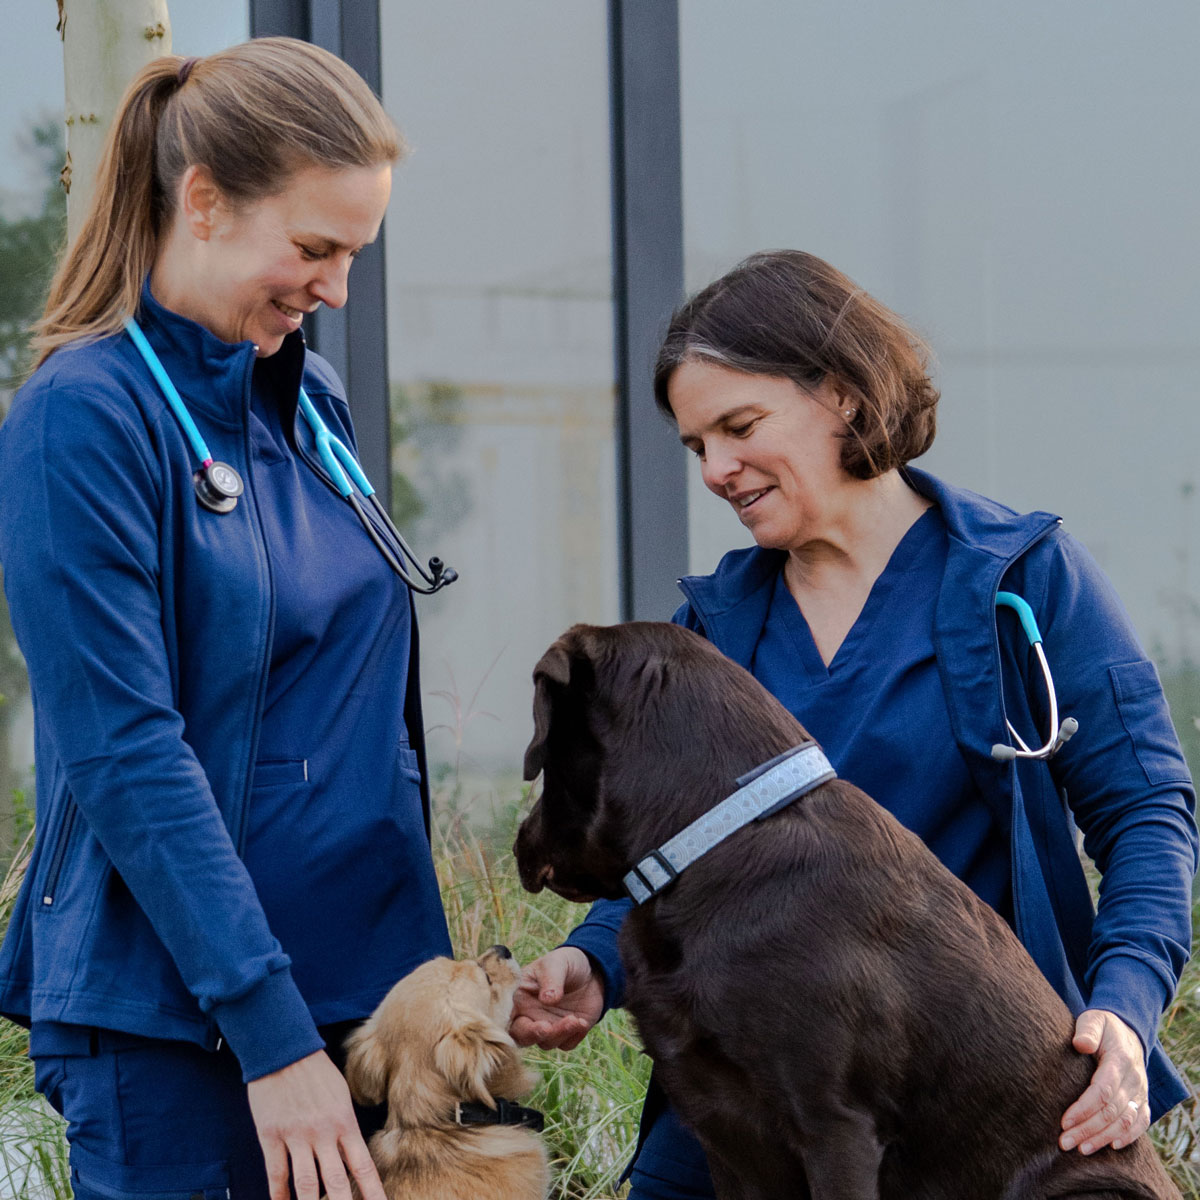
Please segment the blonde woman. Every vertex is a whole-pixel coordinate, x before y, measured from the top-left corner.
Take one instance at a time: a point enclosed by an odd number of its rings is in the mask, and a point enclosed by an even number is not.
[[[400,975],[450,948],[429,851],[414,617],[409,590],[332,487],[315,447],[317,424],[354,446],[340,381],[304,344],[300,320],[320,305],[342,306],[352,259],[378,234],[403,141],[364,81],[332,55],[297,40],[261,39],[201,59],[160,58],[135,78],[115,119],[86,226],[61,267],[37,332],[38,364],[0,431],[0,553],[15,632],[29,668],[35,712],[38,841],[0,957],[0,1011],[29,1025],[39,1088],[67,1120],[75,1196],[288,1197],[349,1197],[351,1176],[367,1200],[383,1193],[336,1059],[347,1027],[368,1014]]]

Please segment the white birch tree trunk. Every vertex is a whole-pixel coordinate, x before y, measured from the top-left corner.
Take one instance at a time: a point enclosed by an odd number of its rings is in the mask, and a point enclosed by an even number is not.
[[[167,0],[58,0],[59,28],[64,48],[67,151],[62,180],[68,196],[68,239],[73,240],[79,230],[90,198],[104,140],[120,99],[131,78],[145,63],[172,50]]]

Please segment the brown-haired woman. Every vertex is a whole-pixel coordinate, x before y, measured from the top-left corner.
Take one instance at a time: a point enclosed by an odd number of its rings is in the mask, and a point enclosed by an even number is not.
[[[301,41],[262,38],[201,59],[159,58],[134,79],[115,118],[85,227],[60,268],[37,334],[38,363],[0,430],[0,552],[14,628],[28,665],[35,708],[38,840],[0,957],[0,1011],[29,1025],[39,1087],[67,1120],[75,1196],[276,1197],[349,1197],[348,1172],[368,1200],[383,1198],[347,1088],[335,1064],[345,1035],[412,966],[450,949],[426,835],[428,806],[411,592],[333,489],[314,443],[318,424],[353,446],[348,407],[329,365],[306,351],[299,325],[319,304],[343,305],[351,260],[378,234],[403,141],[366,84],[336,57]]]
[[[1187,1092],[1155,1041],[1157,1022],[1174,993],[1190,943],[1190,893],[1197,853],[1193,788],[1157,678],[1109,584],[1085,550],[1047,513],[1020,514],[907,465],[933,442],[938,394],[928,377],[925,348],[901,320],[833,267],[812,255],[782,250],[753,256],[682,305],[669,326],[655,369],[655,397],[698,459],[706,487],[732,506],[757,545],[727,554],[713,575],[680,581],[687,600],[674,618],[705,636],[759,679],[817,737],[839,774],[863,788],[924,839],[945,864],[1010,921],[1039,966],[1077,1016],[1075,1047],[1099,1060],[1090,1088],[1063,1116],[1063,1150],[1126,1145]],[[622,994],[616,934],[629,902],[601,901],[568,940],[529,967],[512,1032],[518,1041],[570,1048]],[[713,1196],[714,1190],[700,1145],[651,1087],[630,1200]],[[1079,722],[1075,740],[1051,712],[1036,652],[1013,613],[997,615],[998,592],[1026,601],[1040,629],[1062,708]],[[861,1154],[879,1168],[880,1194],[905,1194],[904,1151],[882,1132]],[[1065,797],[1104,880],[1095,916],[1061,797]],[[751,1011],[727,1019],[752,1023]]]

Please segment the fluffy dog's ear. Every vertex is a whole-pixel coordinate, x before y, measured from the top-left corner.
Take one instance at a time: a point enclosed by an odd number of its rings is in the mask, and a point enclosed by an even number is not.
[[[363,1105],[374,1105],[382,1103],[387,1096],[388,1074],[387,1059],[375,1034],[372,1022],[367,1022],[352,1033],[346,1042],[347,1058],[344,1074],[354,1099]]]
[[[571,661],[561,638],[546,651],[534,669],[535,694],[534,701],[534,715],[535,731],[524,758],[524,779],[529,782],[537,777],[544,764],[553,708],[553,689],[555,685],[565,687],[570,683]]]
[[[514,1043],[504,1032],[493,1026],[476,1021],[453,1029],[440,1039],[434,1051],[435,1066],[461,1097],[477,1099],[494,1108],[494,1101],[489,1089],[490,1080],[503,1067],[509,1064],[517,1054]]]

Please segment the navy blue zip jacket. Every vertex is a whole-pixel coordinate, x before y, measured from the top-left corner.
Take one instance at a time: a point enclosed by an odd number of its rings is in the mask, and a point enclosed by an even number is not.
[[[263,505],[272,503],[268,487],[256,485],[248,420],[255,351],[249,341],[230,345],[156,303],[146,289],[138,319],[218,460],[230,463],[244,479],[247,491],[230,514],[216,515],[199,507],[192,487],[195,455],[128,335],[59,348],[20,391],[0,432],[0,552],[14,628],[28,663],[34,702],[38,838],[0,955],[0,1012],[22,1022],[62,1022],[214,1046],[224,1037],[249,1080],[319,1050],[324,1045],[242,860],[275,617],[271,564],[263,537]],[[295,373],[333,433],[354,445],[348,409],[334,374],[320,358],[295,352]],[[413,622],[404,717],[419,767],[426,834],[429,810]],[[315,703],[335,703],[318,664],[304,678]],[[440,906],[426,924],[440,933],[418,958],[449,951]],[[296,429],[295,409],[283,414],[283,429]]]
[[[1194,790],[1158,679],[1112,586],[1086,550],[1047,512],[1023,514],[910,468],[910,486],[939,505],[950,534],[949,554],[935,610],[934,645],[954,735],[979,793],[991,807],[1010,848],[1015,932],[1056,990],[1076,1015],[1088,1006],[1113,1011],[1130,1025],[1149,1049],[1150,1102],[1155,1118],[1186,1097],[1187,1089],[1155,1041],[1158,1021],[1173,996],[1190,950],[1190,893],[1197,862]],[[748,670],[785,554],[753,547],[728,553],[713,575],[681,580],[686,600],[674,620],[701,633]],[[1081,732],[1051,760],[998,763],[990,754],[994,743],[1009,743],[1006,715],[1029,745],[1042,745],[1047,724],[1040,669],[1014,619],[998,629],[994,597],[1002,587],[1027,599],[1037,616],[1062,711],[1078,718]],[[624,985],[615,937],[630,902],[600,901],[567,941],[594,956],[605,974],[607,1005],[619,1005]],[[1098,913],[1093,908],[1075,844],[1071,815],[1083,833],[1085,849],[1103,874]],[[921,713],[908,714],[914,753],[920,753]]]

